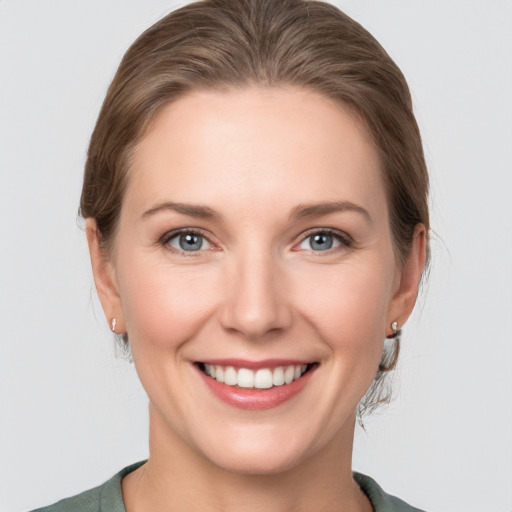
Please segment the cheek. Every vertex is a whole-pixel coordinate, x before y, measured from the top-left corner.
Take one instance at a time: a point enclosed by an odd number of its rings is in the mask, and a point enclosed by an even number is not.
[[[327,383],[323,386],[334,391],[318,398],[318,403],[332,412],[332,421],[329,425],[330,433],[334,436],[343,420],[351,415],[366,392],[375,376],[381,358],[386,332],[387,311],[391,298],[394,273],[389,268],[376,260],[373,265],[357,265],[343,266],[326,273],[324,268],[311,272],[308,286],[297,288],[297,306],[301,311],[302,316],[328,349],[329,356],[325,359]]]
[[[120,291],[127,330],[132,347],[142,341],[146,347],[176,347],[194,336],[210,315],[217,291],[214,272],[195,269],[191,266],[187,268],[174,267],[165,263],[153,264],[142,257],[119,263],[119,273]]]
[[[386,333],[386,324],[387,312],[392,294],[393,265],[386,265],[376,259],[370,266],[367,261],[360,265],[356,262],[327,270],[319,267],[310,270],[307,285],[296,288],[298,306],[310,323],[314,325],[333,352],[335,358],[359,357],[358,363],[374,367],[380,359],[383,344]]]

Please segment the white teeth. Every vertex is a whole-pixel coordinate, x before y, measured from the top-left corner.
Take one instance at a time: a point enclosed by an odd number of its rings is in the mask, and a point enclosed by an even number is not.
[[[262,368],[256,371],[245,368],[235,368],[231,366],[227,366],[204,364],[204,373],[221,383],[231,386],[237,386],[248,389],[268,389],[274,386],[281,386],[292,382],[298,379],[307,371],[307,364],[297,365],[290,365],[286,367]]]
[[[254,388],[255,375],[253,371],[245,368],[240,368],[238,371],[237,378],[238,382],[238,386],[244,388]]]
[[[228,367],[225,369],[224,376],[224,383],[228,385],[235,386],[237,385],[237,374],[236,370],[232,367]]]
[[[285,385],[286,384],[288,384],[292,382],[294,378],[295,373],[295,369],[294,366],[288,366],[285,371],[284,374]]]
[[[279,386],[284,385],[285,382],[284,377],[284,372],[283,367],[278,367],[276,368],[275,368],[273,373],[272,382],[274,386]]]
[[[223,383],[224,381],[224,368],[221,366],[216,366],[215,371],[216,369],[216,375],[215,377],[217,381]]]
[[[270,369],[261,369],[256,372],[254,382],[255,383],[254,387],[258,389],[267,389],[272,387],[273,379],[272,373]]]

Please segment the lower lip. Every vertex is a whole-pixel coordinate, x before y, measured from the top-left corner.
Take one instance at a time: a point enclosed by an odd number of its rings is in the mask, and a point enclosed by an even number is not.
[[[301,377],[291,383],[273,387],[268,389],[246,389],[235,386],[229,386],[219,382],[203,373],[198,367],[197,370],[210,390],[219,398],[226,403],[237,408],[249,410],[261,410],[270,409],[278,406],[289,400],[300,392],[306,385],[316,367],[313,367]]]

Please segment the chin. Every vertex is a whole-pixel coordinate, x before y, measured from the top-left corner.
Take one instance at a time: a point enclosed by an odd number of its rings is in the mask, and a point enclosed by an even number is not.
[[[309,457],[308,452],[314,452],[315,448],[310,441],[296,432],[291,436],[288,430],[275,432],[270,429],[260,428],[247,430],[239,435],[228,435],[222,439],[211,440],[198,447],[202,454],[214,465],[226,471],[243,475],[273,475],[289,471],[303,463]]]
[[[303,460],[302,453],[284,453],[280,450],[276,449],[272,454],[265,450],[255,454],[252,450],[248,450],[244,453],[225,453],[213,455],[210,461],[219,468],[225,471],[242,475],[260,475],[260,476],[281,474],[292,470],[299,465]]]

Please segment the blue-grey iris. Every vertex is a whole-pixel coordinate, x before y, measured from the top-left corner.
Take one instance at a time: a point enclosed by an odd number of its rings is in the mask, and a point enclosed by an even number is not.
[[[186,233],[188,234],[183,234],[179,236],[179,245],[182,250],[187,251],[197,251],[201,249],[203,244],[203,237],[200,235],[192,233]]]
[[[310,237],[311,242],[310,243],[313,250],[323,251],[332,248],[333,244],[333,236],[325,233],[318,233]]]

